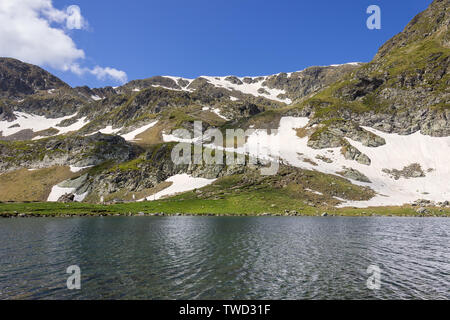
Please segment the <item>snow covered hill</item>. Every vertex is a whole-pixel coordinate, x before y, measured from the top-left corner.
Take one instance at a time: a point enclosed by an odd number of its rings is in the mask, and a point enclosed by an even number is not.
[[[8,58],[0,58],[0,173],[4,179],[0,195],[0,202],[12,195],[4,192],[12,182],[4,177],[17,176],[40,179],[37,184],[44,186],[35,201],[56,200],[66,191],[73,193],[74,199],[90,202],[111,201],[117,198],[132,201],[162,197],[212,184],[215,188],[226,176],[243,182],[234,187],[254,192],[263,187],[279,193],[290,192],[309,206],[353,206],[357,207],[399,205],[423,199],[442,203],[450,199],[450,83],[449,12],[444,1],[435,0],[426,11],[416,16],[403,31],[384,44],[371,62],[309,67],[301,71],[262,76],[202,76],[194,79],[172,76],[159,76],[131,81],[120,87],[91,88],[81,87],[72,88],[43,69]],[[182,129],[193,132],[195,122],[201,122],[201,132],[216,128],[223,133],[230,129],[255,130],[240,148],[231,151],[278,161],[283,174],[275,177],[268,183],[250,166],[195,163],[187,165],[174,164],[170,156],[178,141],[197,143],[202,141],[176,137],[173,130]],[[49,167],[60,171],[61,181],[55,185],[55,179],[48,179]],[[230,195],[223,191],[209,193],[201,199],[215,199]],[[22,200],[36,193],[29,189]],[[300,177],[308,180],[308,186],[301,181]],[[50,180],[53,188],[47,187],[46,182]],[[217,149],[225,146],[208,146]]]

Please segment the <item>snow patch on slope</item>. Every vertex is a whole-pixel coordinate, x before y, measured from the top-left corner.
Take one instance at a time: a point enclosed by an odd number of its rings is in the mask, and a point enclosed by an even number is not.
[[[65,195],[66,194],[74,193],[76,190],[76,188],[67,188],[59,187],[58,185],[54,185],[56,186],[53,186],[51,191],[47,200],[47,202],[57,202],[61,196]],[[85,199],[88,194],[88,192],[84,192],[86,193],[80,194],[82,195],[74,194],[74,201],[77,202],[81,202]]]
[[[182,89],[176,89],[162,86],[158,85],[152,85],[155,87],[160,87],[171,90],[179,91],[183,91],[190,92],[195,91],[192,89],[188,89],[189,85],[195,80],[193,79],[179,77],[169,76],[164,76],[162,77],[167,78],[172,80]],[[186,85],[180,85],[179,82],[181,80],[187,83]]]
[[[424,135],[419,132],[409,135],[388,134],[368,127],[363,128],[386,139],[386,145],[375,148],[365,147],[360,142],[352,141],[352,144],[372,160],[371,166],[362,171],[372,182],[371,187],[381,194],[366,202],[349,202],[345,204],[357,207],[372,206],[379,206],[409,203],[419,199],[427,199],[433,201],[442,201],[450,199],[450,137],[433,137]],[[383,169],[395,169],[400,170],[414,163],[418,163],[425,173],[425,177],[392,179],[387,173],[382,172]]]
[[[61,196],[75,192],[76,189],[74,188],[64,188],[57,186],[59,185],[54,185],[56,186],[53,186],[51,191],[48,197],[47,202],[57,202]]]
[[[182,88],[184,89],[178,89],[164,86],[160,85],[150,85],[153,87],[157,88],[161,88],[174,91],[191,91],[187,89]]]
[[[235,77],[243,83],[241,84],[234,84],[225,79],[230,76],[199,76],[205,79],[216,87],[239,91],[245,94],[249,94],[258,97],[262,97],[273,100],[289,104],[293,102],[288,98],[280,98],[277,96],[286,94],[285,90],[276,89],[272,89],[266,86],[263,86],[264,81],[273,76],[281,75],[281,73],[272,75],[251,77],[252,76],[239,77]],[[188,89],[189,85],[196,79],[191,79],[172,76],[163,76],[174,81],[181,87],[181,90],[191,92],[195,90]],[[338,64],[333,64],[328,67],[338,67],[344,65],[352,65],[357,66],[363,64],[360,62],[348,62],[350,63]],[[302,70],[286,73],[288,78],[290,78],[292,74],[304,71]],[[253,83],[247,83],[243,81],[246,77],[256,82]],[[178,80],[183,80],[188,84],[184,86],[179,85]],[[235,97],[230,97],[231,101],[236,101],[239,99]],[[159,86],[167,89],[180,91],[180,89],[176,89]],[[262,88],[267,92],[257,92]],[[258,82],[254,80],[258,78]]]
[[[146,198],[148,201],[152,201],[160,199],[163,197],[169,196],[184,192],[190,191],[196,189],[202,188],[208,185],[213,183],[216,179],[195,178],[187,174],[177,174],[167,179],[166,182],[172,182],[172,185],[165,189],[153,195]]]
[[[402,135],[385,133],[371,128],[365,127],[363,128],[385,139],[387,144],[374,148],[365,146],[358,142],[347,138],[347,141],[371,159],[371,165],[367,166],[352,160],[347,160],[341,153],[340,147],[317,150],[307,146],[308,137],[299,138],[296,129],[305,127],[310,120],[305,117],[282,117],[277,132],[268,132],[264,130],[257,130],[249,136],[246,143],[243,147],[235,149],[224,149],[227,151],[247,154],[260,159],[276,160],[291,166],[337,175],[345,167],[354,169],[365,175],[372,183],[351,180],[353,184],[371,187],[378,195],[367,201],[348,201],[340,199],[345,202],[340,206],[350,206],[359,207],[401,205],[413,202],[418,199],[427,199],[436,202],[450,200],[450,137],[433,137],[424,135],[419,132],[409,135]],[[426,177],[406,178],[402,177],[396,180],[382,169],[395,169],[400,170],[414,163],[419,163]],[[191,143],[200,143],[200,139],[182,139],[173,135],[163,135],[165,142],[171,141]],[[209,144],[204,146],[223,150],[224,148]],[[331,163],[320,160],[325,158],[330,159]]]
[[[74,173],[81,171],[85,169],[93,167],[94,166],[90,166],[80,167],[70,166],[70,171]]]
[[[80,129],[90,122],[85,119],[88,117],[83,117],[79,119],[76,122],[69,126],[65,127],[63,127],[55,126],[55,128],[59,130],[59,133],[57,134],[64,134],[69,132],[76,131]]]
[[[219,112],[222,111],[218,108],[203,107],[202,110],[203,111],[210,111],[214,113],[220,117],[221,118],[228,121],[232,119],[229,119],[224,116]]]
[[[157,124],[158,121],[154,121],[144,126],[134,130],[133,131],[126,134],[121,135],[125,140],[130,141],[137,141],[141,139],[136,139],[136,136],[144,132],[152,127]]]
[[[237,77],[243,84],[234,84],[227,80],[224,80],[228,77],[226,77],[200,76],[205,79],[212,84],[217,87],[224,88],[230,90],[234,90],[239,91],[245,94],[249,94],[258,97],[264,97],[273,100],[289,104],[293,102],[289,98],[281,99],[277,96],[281,94],[287,94],[284,90],[275,89],[271,89],[261,85],[266,79],[268,77],[260,77],[260,80],[254,83],[246,83],[242,80],[247,77]],[[268,93],[263,93],[257,92],[261,89],[263,89]],[[246,78],[251,78],[250,76]]]
[[[305,118],[286,117],[281,119],[278,134],[268,134],[264,131],[259,131],[249,137],[247,149],[258,144],[258,153],[274,158],[278,157],[281,161],[293,166],[323,172],[329,174],[335,174],[345,167],[356,169],[369,178],[372,183],[352,181],[355,185],[368,186],[378,193],[370,201],[349,201],[342,205],[359,207],[376,206],[399,205],[412,202],[418,199],[426,199],[434,201],[441,201],[450,199],[450,137],[433,137],[424,135],[419,132],[407,136],[386,133],[370,128],[364,128],[387,140],[385,145],[374,148],[364,146],[359,142],[347,138],[347,141],[371,159],[371,165],[367,166],[354,161],[345,159],[338,148],[319,150],[312,149],[307,146],[308,137],[300,138],[296,135],[295,129],[304,127],[309,120]],[[382,169],[400,169],[417,162],[425,173],[426,177],[393,179]],[[317,155],[332,159],[332,163],[327,163],[317,159]],[[312,159],[317,165],[313,164],[307,161]]]
[[[113,128],[111,125],[106,127],[105,128],[98,131],[99,132],[103,134],[114,134],[120,131],[123,128],[119,128],[113,129]]]
[[[338,67],[344,65],[350,65],[357,66],[364,63],[360,62],[348,62],[350,63],[338,64],[333,64],[329,66],[332,67]]]
[[[2,132],[3,136],[8,136],[16,133],[26,129],[30,129],[34,132],[36,132],[49,129],[53,127],[59,130],[59,134],[63,134],[71,131],[75,131],[80,129],[87,124],[86,117],[81,118],[71,125],[66,127],[61,127],[57,125],[62,121],[73,118],[77,115],[75,114],[68,116],[57,118],[47,118],[43,116],[35,115],[22,112],[14,112],[17,119],[11,122],[6,121],[0,121],[0,132]]]
[[[220,109],[219,108],[215,108],[215,109],[210,110],[221,118],[228,121],[231,120],[221,114],[220,111]]]

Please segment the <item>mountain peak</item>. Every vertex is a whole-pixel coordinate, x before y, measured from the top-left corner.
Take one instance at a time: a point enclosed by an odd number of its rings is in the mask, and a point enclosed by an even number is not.
[[[64,87],[69,88],[69,85],[43,69],[37,66],[19,61],[19,60],[11,58],[0,58],[0,98],[14,98],[21,97],[24,95],[32,94],[40,90],[45,90],[56,89]]]
[[[433,38],[438,39],[440,43],[443,47],[450,48],[450,33],[449,29],[450,19],[450,14],[449,10],[450,6],[450,0],[434,0],[427,9],[414,17],[405,28],[404,30],[389,40],[380,48],[375,58],[381,58],[393,50],[415,42]]]

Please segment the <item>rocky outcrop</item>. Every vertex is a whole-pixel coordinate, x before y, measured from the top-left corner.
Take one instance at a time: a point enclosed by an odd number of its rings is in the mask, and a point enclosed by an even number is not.
[[[92,89],[87,86],[83,86],[81,87],[75,87],[74,90],[79,95],[85,99],[88,100],[92,100],[96,101],[107,98],[118,94],[117,93],[116,91],[113,87],[109,86],[102,88],[94,88]]]
[[[449,4],[449,0],[433,0],[433,1],[426,10],[415,16],[408,24],[403,31],[386,42],[379,50],[375,58],[377,60],[381,59],[390,54],[394,50],[400,47],[404,47],[409,44],[434,35],[434,34],[442,32],[448,36],[448,27],[450,23],[450,14],[448,8]],[[445,42],[443,40],[441,45],[445,46]]]
[[[343,171],[339,172],[336,172],[340,175],[344,177],[358,181],[367,183],[371,183],[371,182],[368,177],[363,174],[357,170],[352,168],[343,167]]]
[[[419,199],[410,204],[414,207],[421,207],[417,210],[423,210],[424,207],[433,207],[450,208],[450,201],[446,200],[447,201],[437,202],[433,201],[424,199]]]
[[[321,155],[317,155],[315,158],[322,161],[326,163],[334,163],[332,162],[334,161],[329,158]]]
[[[0,121],[12,121],[16,119],[16,118],[13,112],[9,106],[8,108],[8,105],[0,100]]]
[[[133,90],[137,89],[140,90],[148,88],[154,86],[161,86],[165,87],[179,90],[183,88],[179,86],[176,81],[170,78],[166,77],[159,76],[155,76],[147,79],[141,80],[134,80],[119,88],[118,91],[122,89],[126,89]]]
[[[299,105],[300,109],[309,109],[310,113],[318,122],[338,118],[354,122],[360,125],[370,126],[386,132],[404,134],[410,134],[420,130],[423,134],[434,136],[450,136],[450,47],[448,46],[450,35],[448,27],[450,23],[450,14],[448,8],[448,0],[435,0],[428,9],[416,16],[401,33],[395,36],[382,46],[373,60],[369,63],[359,67],[321,92],[312,96]]]
[[[398,180],[401,178],[409,179],[410,178],[416,178],[425,177],[425,173],[422,169],[419,163],[413,163],[413,164],[406,166],[402,169],[401,170],[393,169],[392,170],[388,169],[384,169],[382,170],[383,172],[388,174],[392,179]]]
[[[57,202],[62,203],[69,203],[74,202],[75,195],[72,193],[67,193],[69,194],[65,194],[60,197],[57,201]]]
[[[365,146],[372,147],[377,147],[385,144],[386,143],[384,139],[358,126],[355,122],[337,119],[332,120],[323,122],[325,123],[320,123],[318,127],[310,137],[307,145],[315,149],[332,148],[343,146],[347,146],[348,142],[343,138],[348,138],[360,142]]]
[[[338,136],[331,132],[325,128],[319,127],[309,138],[307,143],[308,147],[315,149],[336,148],[342,146],[345,142],[342,137],[343,136]]]
[[[412,134],[418,131],[426,135],[435,136],[450,136],[450,103],[450,93],[438,93],[419,88],[411,90],[407,90],[395,88],[384,88],[378,96],[379,105],[385,105],[387,109],[381,108],[361,113],[356,113],[351,110],[343,109],[339,110],[339,116],[348,121],[354,122],[362,126],[372,127],[381,131],[391,133],[398,133],[404,135]]]
[[[171,158],[171,154],[174,144],[161,144],[151,148],[144,154],[137,159],[108,168],[87,178],[83,186],[84,190],[88,190],[99,198],[105,196],[124,190],[131,192],[139,192],[148,189],[153,188],[173,175],[186,173],[194,177],[200,177],[210,179],[214,179],[225,176],[244,173],[249,167],[245,165],[207,164],[175,164]],[[251,168],[256,166],[249,166]]]
[[[242,85],[243,83],[240,79],[234,76],[229,76],[225,78],[225,80],[233,84]]]
[[[302,99],[313,93],[317,92],[340,79],[363,64],[342,64],[344,65],[328,66],[316,66],[308,68],[302,71],[294,72],[289,74],[285,73],[281,73],[276,75],[270,76],[264,81],[263,86],[272,89],[284,90],[287,96],[293,101]]]
[[[34,65],[28,64],[12,58],[0,58],[0,98],[10,98],[14,99],[35,93],[41,90],[48,90],[62,88],[69,88],[68,85],[59,79],[41,68]]]
[[[15,170],[21,168],[45,168],[57,165],[72,165],[78,167],[82,167],[96,165],[109,160],[120,162],[128,161],[135,158],[142,152],[140,148],[127,142],[122,138],[118,136],[112,136],[98,133],[90,136],[62,136],[49,138],[33,141],[0,141],[0,172],[5,172]]]
[[[226,104],[220,107],[222,115],[229,119],[235,119],[248,118],[256,115],[265,111],[265,107],[261,105],[257,105],[246,101],[238,101],[238,102]]]
[[[89,104],[86,100],[74,94],[72,90],[59,90],[52,93],[45,92],[28,96],[21,100],[9,106],[15,111],[19,111],[31,114],[44,116],[47,118],[58,118],[76,114],[80,108]]]
[[[370,165],[371,161],[369,157],[361,152],[355,147],[348,142],[347,138],[360,142],[365,146],[376,148],[386,143],[385,139],[374,134],[360,127],[353,122],[341,120],[332,120],[319,125],[313,134],[309,137],[308,146],[315,149],[334,148],[341,147],[341,152],[347,160],[354,160],[365,165]]]
[[[348,143],[344,143],[343,147],[341,148],[341,152],[347,160],[354,160],[358,162],[359,163],[366,165],[370,165],[371,161],[369,157],[361,152],[356,148],[350,144]]]

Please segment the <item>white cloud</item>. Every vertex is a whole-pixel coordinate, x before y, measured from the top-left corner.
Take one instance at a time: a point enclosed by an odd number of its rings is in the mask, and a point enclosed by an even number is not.
[[[90,73],[94,75],[98,78],[102,80],[106,79],[107,78],[116,79],[123,83],[127,82],[127,76],[125,72],[123,71],[118,70],[114,68],[107,67],[105,68],[98,66],[95,67],[95,68],[89,71]]]
[[[81,14],[81,10],[79,6],[75,5],[68,6],[65,11],[59,10],[53,7],[51,0],[27,0],[24,2],[29,2],[32,9],[36,11],[40,10],[42,15],[50,22],[54,22],[62,24],[65,22],[66,28],[71,29],[83,29],[87,27],[87,22]]]
[[[60,70],[73,72],[79,75],[87,73],[91,74],[102,80],[109,78],[121,82],[125,82],[127,78],[125,72],[109,67],[96,67],[92,69],[80,66],[81,61],[85,58],[85,52],[78,48],[68,33],[72,29],[86,29],[88,25],[82,14],[79,6],[72,5],[63,10],[54,8],[51,0],[0,0],[0,56],[12,57],[23,61],[42,66],[48,66]]]
[[[112,79],[123,83],[127,82],[127,74],[123,71],[108,67],[103,67],[97,66],[92,69],[82,67],[78,64],[74,64],[69,67],[70,71],[78,75],[82,75],[87,73],[91,74],[95,76],[100,80]]]

